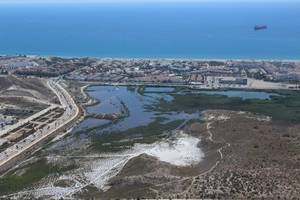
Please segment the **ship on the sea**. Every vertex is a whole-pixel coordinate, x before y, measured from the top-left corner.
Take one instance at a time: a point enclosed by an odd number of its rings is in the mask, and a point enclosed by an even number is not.
[[[267,25],[255,25],[254,28],[255,31],[267,29]]]

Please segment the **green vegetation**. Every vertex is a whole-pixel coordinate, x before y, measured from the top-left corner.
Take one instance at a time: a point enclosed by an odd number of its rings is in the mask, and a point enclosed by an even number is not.
[[[137,87],[137,91],[140,95],[144,95],[144,94],[146,87],[144,86],[139,86]]]
[[[229,97],[221,95],[193,94],[180,93],[172,94],[174,100],[170,102],[161,99],[157,105],[153,105],[151,109],[162,112],[179,111],[183,111],[191,113],[196,110],[200,111],[210,109],[220,109],[240,111],[249,111],[249,112],[271,116],[274,121],[286,124],[295,124],[300,123],[300,93],[295,91],[275,91],[281,95],[279,96],[272,96],[270,100],[250,99],[244,100],[239,97]]]
[[[137,91],[136,90],[136,86],[127,86],[127,90],[133,92]]]
[[[102,152],[105,151],[118,151],[133,145],[133,144],[138,142],[141,143],[151,143],[156,142],[158,138],[165,137],[165,132],[173,130],[183,123],[184,120],[177,120],[165,123],[164,124],[162,118],[159,118],[145,126],[141,126],[133,128],[131,128],[121,132],[112,132],[106,133],[99,135],[96,134],[92,136],[92,143],[93,143],[92,147]]]
[[[76,167],[75,165],[63,166],[54,165],[47,163],[46,159],[42,159],[37,162],[33,162],[35,163],[29,165],[25,170],[26,170],[22,175],[18,175],[11,173],[2,177],[0,177],[0,195],[2,195],[10,193],[21,190],[32,185],[33,184],[39,181],[50,174],[56,173],[59,174],[65,171],[71,170],[75,168]],[[18,170],[22,170],[24,169],[20,169]]]

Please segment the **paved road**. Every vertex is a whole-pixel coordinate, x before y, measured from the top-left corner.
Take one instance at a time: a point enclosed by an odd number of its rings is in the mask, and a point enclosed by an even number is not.
[[[72,97],[58,82],[52,80],[48,80],[47,84],[52,91],[56,94],[59,99],[61,105],[65,110],[64,114],[59,118],[55,121],[31,135],[10,147],[4,151],[0,153],[0,167],[5,164],[14,159],[15,157],[20,155],[30,149],[35,145],[39,144],[39,142],[44,140],[52,134],[57,130],[63,127],[73,120],[77,117],[79,113],[79,109]]]

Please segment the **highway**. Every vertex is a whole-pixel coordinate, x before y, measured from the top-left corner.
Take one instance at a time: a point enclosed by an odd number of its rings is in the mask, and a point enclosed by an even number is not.
[[[24,139],[6,149],[6,150],[0,153],[0,170],[1,167],[14,161],[17,157],[30,150],[38,145],[43,141],[48,138],[58,130],[74,120],[78,116],[80,112],[78,107],[70,94],[60,85],[58,81],[48,80],[47,84],[52,91],[56,94],[59,100],[61,105],[65,111],[62,116],[53,122],[41,129],[36,130],[36,132],[30,135]]]

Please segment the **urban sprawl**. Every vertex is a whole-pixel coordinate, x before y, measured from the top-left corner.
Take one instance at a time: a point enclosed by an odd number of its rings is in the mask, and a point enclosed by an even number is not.
[[[297,89],[300,78],[300,62],[292,61],[247,61],[229,60],[225,61],[185,60],[159,59],[107,59],[85,58],[65,58],[51,57],[47,58],[32,56],[2,56],[0,59],[0,74],[14,74],[23,76],[55,77],[59,76],[69,80],[92,81],[113,84],[132,84],[187,85],[199,88],[207,89],[224,88],[273,89]]]

